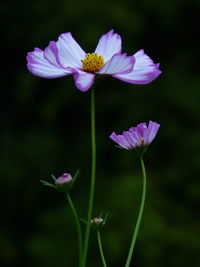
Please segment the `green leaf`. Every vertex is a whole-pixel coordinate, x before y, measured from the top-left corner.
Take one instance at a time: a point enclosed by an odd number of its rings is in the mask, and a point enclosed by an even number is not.
[[[77,171],[73,177],[73,184],[75,182],[79,174],[80,174],[80,170],[77,170]]]
[[[54,175],[52,173],[51,177],[55,180],[53,181],[56,181],[56,179]]]
[[[52,184],[42,180],[39,181],[43,184],[43,185],[55,188],[55,185]]]

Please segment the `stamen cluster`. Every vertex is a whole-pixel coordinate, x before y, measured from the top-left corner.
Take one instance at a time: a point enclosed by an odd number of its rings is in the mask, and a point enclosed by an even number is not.
[[[101,69],[103,67],[104,63],[104,58],[101,56],[95,53],[90,53],[86,54],[84,61],[83,59],[82,61],[82,70],[86,72],[90,72],[95,73]]]

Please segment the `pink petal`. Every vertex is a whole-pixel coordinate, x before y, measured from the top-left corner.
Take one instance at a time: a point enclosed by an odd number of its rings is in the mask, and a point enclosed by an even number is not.
[[[75,83],[77,88],[82,91],[84,92],[88,90],[93,84],[95,80],[95,75],[91,73],[89,73],[79,70],[73,70],[75,71],[74,76]]]
[[[132,71],[126,74],[117,74],[112,76],[123,81],[134,84],[147,84],[151,82],[157,78],[161,73],[161,71],[157,68],[159,68],[159,64],[154,64],[150,57],[149,57],[145,54],[143,50],[139,50],[136,54],[134,54],[135,59],[135,63]]]
[[[82,63],[81,60],[83,60],[86,54],[72,36],[71,33],[67,32],[69,33],[64,33],[60,35],[56,44],[58,49],[58,56],[60,64],[64,67],[80,68],[82,67]]]
[[[109,74],[111,75],[119,73],[127,73],[131,71],[132,71],[134,63],[135,60],[133,56],[128,56],[125,54],[123,54],[117,53],[99,70],[98,74]]]
[[[68,75],[72,73],[71,71],[60,66],[59,65],[55,60],[56,56],[53,56],[52,45],[52,44],[49,45],[51,46],[46,49],[45,48],[47,58],[44,57],[44,53],[41,49],[37,48],[36,47],[34,51],[28,53],[27,58],[27,66],[29,71],[33,74],[40,77],[47,78],[55,78],[62,77]],[[47,59],[49,57],[50,61]],[[51,63],[54,62],[55,64]]]
[[[132,148],[128,141],[126,139],[123,135],[118,135],[114,132],[110,135],[110,139],[117,143],[118,145],[126,149],[130,149]]]
[[[147,145],[151,143],[155,137],[160,127],[161,126],[157,123],[152,121],[149,121],[149,124],[146,132],[144,138],[144,145]]]
[[[101,36],[97,45],[95,52],[96,53],[99,55],[103,56],[105,63],[115,54],[121,52],[121,39],[120,35],[116,34],[113,30],[110,30],[109,32]]]
[[[142,138],[144,138],[144,136],[147,130],[147,126],[145,122],[143,123],[141,123],[136,126],[137,127],[132,127],[128,130],[131,132],[135,132],[137,135],[139,140]]]
[[[124,131],[123,134],[123,135],[129,143],[131,147],[132,148],[133,148],[137,147],[138,143],[137,137],[136,139],[135,137],[132,133],[128,131]]]

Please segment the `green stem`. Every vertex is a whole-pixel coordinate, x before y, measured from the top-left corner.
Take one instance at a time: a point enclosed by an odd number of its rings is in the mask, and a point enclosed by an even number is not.
[[[102,261],[104,267],[107,267],[104,255],[102,247],[101,239],[100,232],[101,231],[97,230],[97,236],[99,247],[101,257]]]
[[[135,244],[139,230],[140,225],[144,208],[146,192],[146,174],[144,162],[142,156],[140,156],[140,160],[142,172],[143,182],[143,188],[141,201],[140,208],[136,224],[135,230],[133,235],[131,244],[125,267],[129,267],[131,260]]]
[[[79,267],[81,267],[82,263],[82,246],[83,248],[82,240],[82,236],[80,224],[79,218],[78,216],[74,205],[68,192],[67,194],[66,193],[67,197],[67,198],[71,209],[74,216],[74,218],[76,223],[77,233],[78,238],[79,254]]]
[[[101,242],[101,237],[100,232],[101,231],[97,230],[97,237],[99,246],[99,250],[101,255],[101,259],[104,267],[107,267],[103,252],[103,250]]]
[[[88,247],[90,232],[92,215],[93,207],[94,194],[95,182],[96,162],[96,150],[95,131],[95,108],[94,91],[94,87],[92,87],[91,90],[91,132],[92,152],[92,158],[91,177],[91,183],[90,188],[89,203],[88,210],[87,223],[85,237],[84,247],[82,263],[82,267],[85,267],[86,265],[87,255]]]

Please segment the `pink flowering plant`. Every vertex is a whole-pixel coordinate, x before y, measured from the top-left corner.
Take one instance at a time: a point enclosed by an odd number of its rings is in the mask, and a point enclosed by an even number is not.
[[[27,67],[31,73],[37,76],[45,78],[57,78],[70,75],[73,75],[76,87],[80,90],[84,92],[90,89],[93,84],[94,84],[95,78],[101,75],[110,75],[125,82],[135,84],[145,84],[149,83],[155,79],[160,75],[159,64],[154,64],[152,60],[145,54],[143,50],[140,50],[131,56],[127,56],[125,53],[121,53],[122,45],[121,37],[112,30],[111,30],[100,38],[94,53],[86,53],[79,45],[72,36],[70,32],[64,33],[60,35],[57,42],[51,41],[44,51],[38,48],[33,51],[28,53],[27,58]]]
[[[65,193],[75,221],[77,231],[79,256],[78,267],[85,267],[87,263],[88,248],[90,237],[90,231],[93,227],[97,232],[97,239],[103,267],[107,266],[103,251],[100,233],[105,225],[108,218],[108,214],[102,214],[98,217],[93,217],[93,204],[95,188],[96,166],[96,145],[95,122],[95,92],[94,87],[95,79],[101,76],[105,76],[109,75],[125,82],[138,85],[143,84],[148,84],[157,78],[162,73],[159,69],[159,64],[155,64],[150,57],[141,50],[130,56],[122,52],[122,43],[120,35],[111,30],[109,32],[101,36],[93,53],[86,53],[80,46],[72,36],[70,32],[64,33],[60,35],[57,41],[51,41],[47,47],[43,50],[36,48],[27,54],[27,68],[33,75],[49,79],[72,75],[74,79],[76,87],[83,92],[85,92],[91,89],[91,145],[92,149],[91,178],[88,206],[87,218],[83,220],[86,226],[83,240],[83,230],[81,226],[79,217],[70,195],[70,191],[74,186],[75,181],[79,173],[79,170],[73,177],[68,173],[64,173],[57,178],[53,176],[54,182],[53,184],[46,181],[40,181],[45,185]],[[148,124],[141,123],[120,134],[112,133],[109,137],[121,148],[132,151],[137,155],[140,160],[143,180],[143,188],[140,208],[138,216],[126,262],[124,266],[129,267],[131,263],[134,248],[137,237],[144,208],[146,191],[146,173],[143,158],[143,154],[146,152],[147,148],[156,136],[160,126],[159,124],[150,120]]]
[[[160,126],[159,124],[155,122],[149,121],[149,124],[143,123],[138,124],[136,127],[131,127],[128,131],[124,131],[121,135],[117,135],[114,131],[110,136],[110,137],[114,142],[118,144],[119,147],[125,149],[130,150],[134,150],[138,155],[143,154],[145,153],[148,147],[155,137],[158,131]]]

